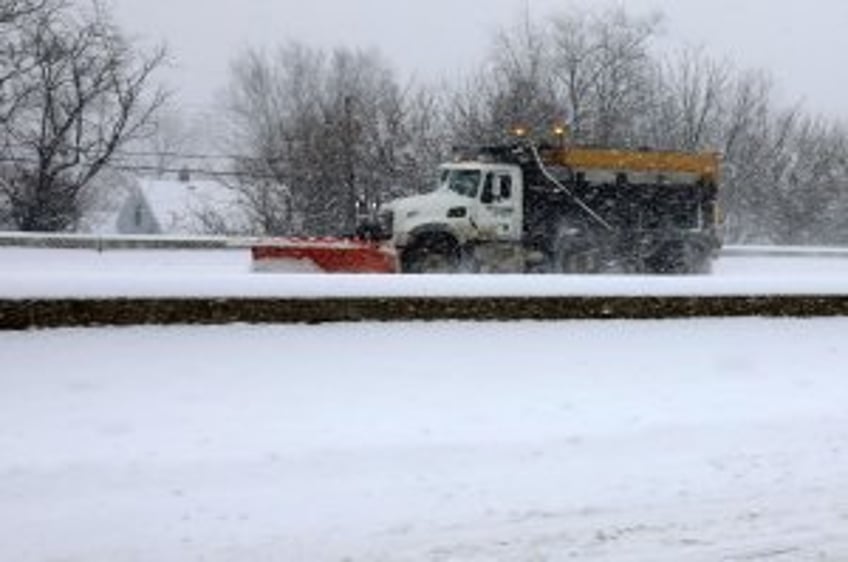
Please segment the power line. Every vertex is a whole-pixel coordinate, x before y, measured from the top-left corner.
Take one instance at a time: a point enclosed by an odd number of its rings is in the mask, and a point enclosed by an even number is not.
[[[143,158],[148,157],[166,157],[190,160],[241,160],[265,162],[277,162],[282,160],[282,157],[269,158],[265,157],[255,157],[244,155],[220,153],[219,154],[203,153],[186,153],[174,151],[117,151],[113,154],[117,157],[123,157],[132,158],[139,157]]]
[[[164,174],[181,174],[202,175],[212,177],[245,177],[253,179],[265,179],[279,181],[279,177],[269,174],[265,174],[246,172],[219,170],[214,170],[199,168],[166,168],[158,166],[148,165],[130,165],[108,164],[104,166],[115,170],[133,172],[152,172]]]
[[[171,174],[177,175],[186,173],[194,175],[198,175],[212,177],[243,177],[254,179],[263,179],[279,181],[279,177],[272,174],[247,172],[232,170],[219,170],[197,167],[185,167],[175,168],[152,165],[136,164],[106,163],[103,167],[115,170],[129,172]],[[0,157],[0,162],[8,162],[30,164],[37,164],[39,160],[29,157],[19,157],[4,155]],[[79,166],[90,167],[90,164],[79,163]]]
[[[282,160],[282,157],[258,157],[241,154],[227,153],[210,153],[167,151],[120,150],[112,152],[112,156],[116,158],[161,158],[165,157],[189,160],[235,160],[265,162],[278,162]],[[22,144],[8,145],[5,147],[13,150],[16,149],[33,150],[33,147]],[[65,148],[64,152],[76,152],[80,153],[85,152],[81,149],[77,148]]]

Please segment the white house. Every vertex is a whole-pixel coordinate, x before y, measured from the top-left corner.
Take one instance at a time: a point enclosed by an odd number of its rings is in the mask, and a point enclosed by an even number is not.
[[[89,209],[81,222],[80,230],[98,234],[152,234],[185,235],[231,234],[249,232],[249,221],[237,191],[216,181],[208,180],[197,180],[183,181],[142,178],[125,178],[109,182],[108,189],[102,187],[96,201]]]

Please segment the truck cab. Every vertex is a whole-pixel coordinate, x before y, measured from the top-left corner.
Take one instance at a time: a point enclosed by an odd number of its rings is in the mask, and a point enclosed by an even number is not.
[[[439,166],[435,190],[425,194],[393,201],[384,207],[381,213],[381,223],[390,227],[392,243],[401,255],[404,271],[438,271],[455,269],[469,257],[469,250],[492,244],[516,245],[521,242],[523,223],[523,176],[521,168],[516,165],[470,161],[462,161]]]

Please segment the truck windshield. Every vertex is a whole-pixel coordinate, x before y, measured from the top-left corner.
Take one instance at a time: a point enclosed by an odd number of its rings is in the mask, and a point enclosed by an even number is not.
[[[482,173],[478,170],[443,169],[441,173],[439,185],[461,195],[472,198],[476,197],[478,192]]]

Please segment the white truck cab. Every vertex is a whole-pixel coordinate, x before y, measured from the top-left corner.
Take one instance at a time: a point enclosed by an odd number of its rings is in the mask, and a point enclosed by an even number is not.
[[[523,213],[523,197],[522,172],[518,166],[505,164],[493,164],[478,162],[459,162],[439,166],[436,190],[426,194],[396,200],[383,207],[383,222],[390,220],[393,245],[402,250],[421,245],[431,246],[435,243],[443,250],[449,245],[455,246],[454,251],[469,243],[504,242],[514,243],[520,241],[522,235]]]

